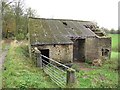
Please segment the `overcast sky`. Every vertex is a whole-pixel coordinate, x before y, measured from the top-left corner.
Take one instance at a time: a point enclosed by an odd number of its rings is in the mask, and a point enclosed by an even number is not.
[[[69,19],[73,19],[82,20],[93,21],[97,22],[100,27],[104,27],[110,29],[112,28],[117,29],[118,27],[118,1],[120,0],[25,0],[25,3],[27,7],[31,7],[31,8],[35,9],[41,18],[46,18]]]

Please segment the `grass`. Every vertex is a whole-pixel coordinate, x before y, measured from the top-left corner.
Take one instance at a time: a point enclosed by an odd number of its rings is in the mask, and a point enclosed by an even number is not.
[[[117,88],[118,86],[118,69],[117,67],[118,63],[116,59],[112,60],[109,60],[105,62],[102,66],[103,67],[90,66],[88,67],[94,70],[81,70],[78,72],[76,72],[77,80],[77,84],[74,86],[77,88]]]
[[[0,69],[0,90],[2,89],[2,71]]]
[[[3,40],[0,42],[2,51],[6,51],[9,47],[9,44],[11,40]]]
[[[5,49],[7,45],[2,41],[1,46],[2,51],[5,51]]]
[[[103,67],[99,67],[91,66],[90,67],[87,63],[85,64],[87,68],[89,66],[89,68],[93,68],[94,70],[87,71],[83,70],[80,70],[80,71],[76,73],[77,79],[77,85],[76,83],[75,87],[80,88],[117,88],[118,86],[118,55],[120,55],[120,52],[118,52],[118,36],[120,35],[116,34],[110,34],[112,35],[108,35],[112,37],[112,49],[111,58],[110,60],[106,60],[102,66]]]
[[[43,72],[40,68],[36,67],[33,61],[28,58],[27,47],[28,46],[22,45],[16,45],[12,44],[7,56],[6,60],[4,65],[5,69],[3,72],[3,88],[53,88],[58,87],[55,83],[51,82],[50,78],[45,74]]]
[[[117,52],[118,52],[118,47],[119,49],[120,42],[118,42],[118,37],[120,37],[120,34],[110,34],[108,35],[112,37],[112,51]],[[118,44],[119,44],[119,45],[118,46]]]
[[[3,87],[10,88],[30,88],[50,88],[59,87],[54,83],[53,83],[47,75],[43,73],[43,71],[35,66],[34,62],[28,58],[27,48],[26,47],[28,46],[22,45],[11,45],[11,47],[7,56],[7,58],[5,62],[4,67],[6,67],[6,70],[4,70],[3,75]],[[85,71],[86,70],[81,70],[78,72],[76,72],[76,84],[73,86],[76,88],[114,88],[118,87],[118,55],[120,55],[120,51],[118,54],[117,50],[118,46],[117,47],[118,41],[118,35],[112,35],[111,33],[112,39],[112,49],[111,58],[110,60],[106,60],[102,66],[103,67],[98,67],[88,65],[90,64],[85,63],[86,67],[89,68],[93,68],[93,70]],[[75,66],[73,67],[77,68],[80,66]]]
[[[116,88],[118,84],[117,81],[118,83],[118,75],[116,71],[113,71],[105,69],[99,68],[101,69],[97,69],[89,71],[79,71],[81,72],[77,73],[78,85],[75,87],[82,88]]]

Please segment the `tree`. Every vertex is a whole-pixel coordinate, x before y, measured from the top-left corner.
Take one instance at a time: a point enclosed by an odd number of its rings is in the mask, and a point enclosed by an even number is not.
[[[107,28],[101,27],[101,31],[102,30],[107,34],[111,33],[110,32]]]
[[[2,12],[3,18],[2,22],[3,20],[3,26],[2,24],[3,28],[3,37],[7,38],[11,37],[11,35],[15,37],[17,38],[15,39],[24,39],[28,32],[27,29],[28,24],[28,20],[29,18],[27,17],[35,17],[36,15],[36,11],[30,8],[27,8],[27,10],[24,6],[24,0],[10,0],[12,1],[8,0],[2,0],[2,6],[1,10]]]
[[[112,28],[110,31],[111,34],[116,34],[116,31]]]
[[[15,17],[16,21],[16,34],[15,32],[16,37],[21,38],[19,37],[24,38],[25,38],[28,32],[27,30],[28,22],[29,17],[35,17],[36,13],[36,11],[30,8],[24,9],[24,4],[23,6],[24,1],[22,0],[18,0],[18,1],[15,5],[15,15],[16,19]]]
[[[35,10],[31,8],[27,8],[26,11],[26,13],[24,17],[25,17],[25,22],[24,26],[25,24],[26,33],[28,33],[28,30],[26,26],[28,26],[29,17],[33,17],[37,16],[36,11]]]
[[[26,9],[26,13],[27,17],[35,17],[36,15],[36,11],[29,7],[29,8]]]
[[[15,19],[16,23],[15,21],[16,25],[16,30],[15,35],[19,35],[17,34],[19,33],[21,29],[20,30],[21,26],[21,20],[23,13],[23,5],[21,0],[18,0],[18,2],[16,2],[14,7],[15,13]]]
[[[3,1],[2,2],[2,20],[3,24],[2,22],[3,29],[2,27],[3,31],[1,32],[3,32],[3,36],[7,38],[8,38],[8,36],[10,32],[10,31],[14,29],[12,28],[11,27],[13,26],[13,23],[11,23],[15,20],[13,20],[14,18],[14,14],[12,8],[10,4],[13,3],[14,0],[12,1],[5,0]],[[11,28],[11,30],[9,29]]]

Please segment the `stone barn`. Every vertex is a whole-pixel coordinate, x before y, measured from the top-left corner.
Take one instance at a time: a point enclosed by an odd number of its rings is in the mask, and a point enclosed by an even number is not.
[[[61,19],[53,19],[35,18],[31,18],[33,17],[29,18],[29,26],[28,24],[29,37],[30,45],[29,43],[30,56],[31,54],[33,49],[36,47],[40,50],[42,54],[48,57],[63,63],[68,63],[76,61],[84,62],[86,60],[91,60],[91,61],[95,59],[105,59],[110,58],[111,50],[111,38],[106,36],[106,34],[101,30],[99,28],[95,23],[88,21],[73,20]]]

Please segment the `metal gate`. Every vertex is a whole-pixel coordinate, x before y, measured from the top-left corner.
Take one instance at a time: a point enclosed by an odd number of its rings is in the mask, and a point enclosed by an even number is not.
[[[72,83],[76,82],[75,81],[75,70],[67,66],[52,59],[45,56],[40,53],[37,53],[37,66],[41,67],[44,71],[45,73],[49,75],[52,81],[56,83],[59,87],[64,87],[69,84]],[[45,60],[46,59],[48,60]]]

